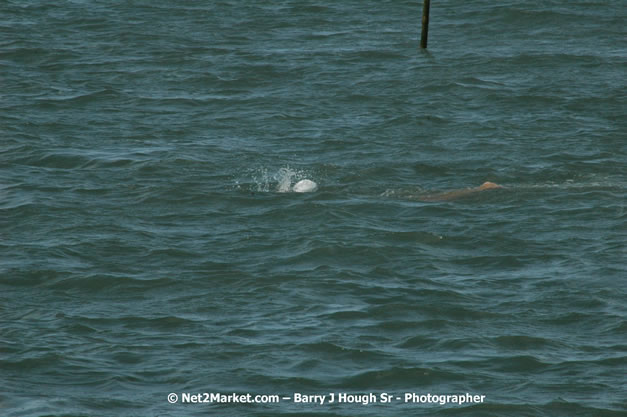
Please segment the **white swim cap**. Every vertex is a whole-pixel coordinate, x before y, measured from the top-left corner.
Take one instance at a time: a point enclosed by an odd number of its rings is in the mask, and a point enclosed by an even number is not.
[[[293,187],[293,191],[302,193],[303,192],[312,192],[317,190],[318,186],[315,182],[308,179],[303,179],[305,180],[298,181]]]

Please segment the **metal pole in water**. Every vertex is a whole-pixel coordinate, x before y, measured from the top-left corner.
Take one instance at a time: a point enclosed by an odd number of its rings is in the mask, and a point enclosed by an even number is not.
[[[430,0],[424,0],[423,6],[422,21],[422,27],[420,44],[420,48],[425,49],[427,48],[428,33],[429,17],[430,4]]]

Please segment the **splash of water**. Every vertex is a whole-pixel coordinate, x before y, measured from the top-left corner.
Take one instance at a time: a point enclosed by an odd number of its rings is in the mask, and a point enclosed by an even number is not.
[[[292,180],[296,177],[297,173],[288,167],[284,168],[279,169],[279,170],[275,176],[275,180],[277,181],[277,191],[282,193],[291,191]]]
[[[236,189],[246,189],[257,192],[274,192],[285,193],[294,191],[294,185],[299,183],[299,181],[311,178],[308,172],[296,169],[286,166],[273,173],[264,167],[249,170],[250,180],[253,182],[242,180],[241,183],[249,183],[248,186],[241,184],[239,180],[236,180]],[[308,186],[307,191],[313,191],[318,188],[316,183],[310,180],[312,183],[302,184]]]

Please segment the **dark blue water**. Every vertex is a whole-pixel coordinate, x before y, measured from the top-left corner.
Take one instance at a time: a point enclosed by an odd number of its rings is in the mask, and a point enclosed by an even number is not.
[[[55,2],[8,0],[0,8],[0,416],[623,416],[627,411],[627,249],[627,87],[627,7],[624,1],[432,1],[429,51],[419,50],[420,1],[130,1],[68,0]],[[184,394],[279,395],[278,404],[184,403]],[[405,395],[485,395],[480,403],[405,402]],[[369,404],[330,401],[330,394],[375,395]],[[315,193],[294,193],[290,187],[303,178],[318,183]],[[296,394],[327,395],[325,404],[296,402]],[[488,180],[504,188],[468,192]]]

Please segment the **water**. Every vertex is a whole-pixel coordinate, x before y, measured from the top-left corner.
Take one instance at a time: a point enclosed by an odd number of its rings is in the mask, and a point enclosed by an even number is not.
[[[626,211],[627,163],[625,2],[621,1],[432,1],[429,52],[418,50],[420,3],[403,1],[104,1],[6,1],[0,4],[0,376],[0,411],[5,416],[384,416],[621,416],[627,411]],[[277,404],[182,403],[184,392],[287,396]],[[485,395],[479,404],[404,403],[404,395]],[[507,187],[444,201],[424,201],[424,195],[481,185],[488,180]],[[403,399],[368,404],[328,402],[330,393],[362,395],[390,393]],[[302,179],[314,180],[320,188],[314,193],[290,193],[290,186]],[[325,404],[295,403],[295,393],[328,396]],[[179,396],[175,405],[168,402],[170,392]]]

